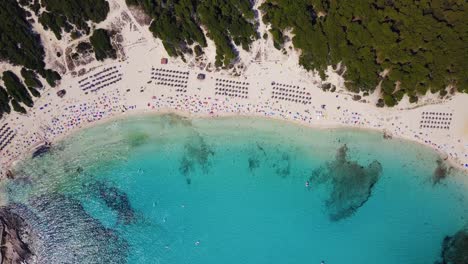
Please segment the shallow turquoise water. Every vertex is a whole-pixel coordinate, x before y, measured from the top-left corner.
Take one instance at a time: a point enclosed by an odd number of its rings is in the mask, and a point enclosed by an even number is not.
[[[53,148],[51,152],[39,158],[25,161],[17,167],[19,178],[3,187],[9,202],[24,205],[16,211],[28,218],[44,242],[39,247],[43,255],[39,259],[46,263],[289,263],[367,263],[432,263],[439,258],[443,238],[454,233],[467,224],[468,208],[467,175],[454,171],[444,180],[435,185],[432,179],[437,157],[435,153],[421,146],[405,141],[383,139],[381,134],[348,130],[314,130],[278,121],[244,118],[208,119],[188,119],[170,115],[140,117],[105,124],[79,132]],[[347,144],[347,158],[341,163],[336,151]],[[374,160],[378,169],[365,169]],[[371,185],[365,179],[374,179]]]

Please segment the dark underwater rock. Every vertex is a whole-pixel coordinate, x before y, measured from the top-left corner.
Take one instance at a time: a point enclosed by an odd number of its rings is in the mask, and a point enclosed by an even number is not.
[[[362,166],[356,162],[348,160],[347,155],[348,147],[345,145],[338,149],[335,160],[327,163],[319,168],[313,171],[312,175],[309,180],[313,184],[329,184],[330,188],[330,193],[328,198],[325,203],[329,217],[331,221],[339,221],[352,215],[361,207],[365,204],[370,197],[374,186],[379,179],[382,171],[382,166],[378,161],[374,161],[366,167]]]
[[[179,169],[180,173],[189,179],[191,173],[195,170],[197,166],[205,173],[209,172],[210,164],[210,158],[215,154],[211,147],[205,142],[204,138],[197,133],[194,135],[193,139],[186,143],[184,147],[185,150],[180,162]]]
[[[437,161],[437,166],[433,173],[433,178],[432,176],[433,184],[437,184],[439,183],[448,177],[452,168],[446,164],[443,160],[439,158]]]
[[[181,161],[179,167],[179,169],[180,173],[186,177],[188,177],[191,172],[193,171],[194,167],[194,163],[189,160],[186,156],[184,156]]]
[[[10,236],[16,256],[14,261],[2,263],[23,263],[72,264],[76,263],[97,264],[105,263],[122,264],[127,263],[129,247],[126,241],[118,236],[112,229],[107,228],[100,222],[87,213],[79,201],[61,194],[51,194],[31,198],[29,204],[10,204],[7,208],[0,208],[0,217],[4,227],[8,226]],[[3,247],[2,256],[4,255]]]
[[[192,122],[190,118],[175,114],[167,114],[161,117],[168,125],[173,126],[178,126],[193,127]]]
[[[436,264],[468,264],[468,229],[463,229],[458,232],[452,236],[448,236],[444,239],[442,247],[442,251],[441,255],[442,261],[440,262],[436,262]]]
[[[108,263],[127,263],[128,250],[129,250],[127,242],[117,235],[115,231],[106,227],[99,221],[88,214],[79,201],[70,197],[59,194],[51,194],[32,198],[28,206],[19,206],[18,210],[25,220],[26,218],[39,240],[35,242],[36,248],[37,263],[85,263],[89,264]]]
[[[275,162],[273,166],[277,175],[283,178],[285,178],[289,176],[291,172],[291,159],[290,155],[286,152],[284,152],[279,159]]]
[[[116,187],[110,185],[104,182],[96,182],[90,185],[91,189],[105,204],[108,208],[116,212],[118,216],[120,222],[127,224],[133,223],[136,219],[135,213],[128,198],[127,194]]]
[[[35,158],[43,155],[47,153],[48,153],[51,148],[50,145],[43,145],[39,147],[33,152],[32,157],[33,158]]]
[[[260,160],[258,158],[254,157],[250,157],[248,160],[248,167],[250,172],[252,173],[255,169],[259,168],[260,164]]]
[[[147,134],[140,132],[134,132],[129,135],[129,145],[134,148],[147,144],[147,143],[149,140],[150,136]]]

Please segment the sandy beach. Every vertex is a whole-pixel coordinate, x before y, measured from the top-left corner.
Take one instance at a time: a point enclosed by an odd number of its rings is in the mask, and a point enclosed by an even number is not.
[[[272,43],[262,39],[255,42],[250,52],[240,51],[239,61],[234,69],[217,71],[211,66],[216,53],[211,42],[202,60],[188,57],[186,62],[168,57],[160,41],[152,37],[151,33],[139,24],[122,0],[112,2],[110,17],[99,26],[119,29],[123,37],[119,61],[91,62],[81,65],[75,65],[72,70],[65,61],[55,63],[67,68],[59,87],[46,89],[25,116],[15,112],[0,120],[0,134],[4,140],[1,145],[0,168],[2,178],[13,164],[45,142],[53,143],[80,129],[102,122],[131,115],[173,113],[191,116],[214,117],[238,115],[279,119],[293,122],[314,128],[327,129],[340,127],[377,130],[390,137],[411,140],[432,148],[454,166],[468,171],[468,94],[456,94],[442,101],[435,95],[428,95],[417,104],[409,104],[407,97],[395,108],[377,108],[375,105],[379,91],[355,101],[352,93],[346,91],[343,78],[330,70],[328,79],[323,82],[317,74],[307,71],[298,65],[298,54],[294,51],[286,55],[275,49]],[[55,43],[45,42],[45,46],[54,45],[64,50],[75,44],[64,41]],[[337,87],[334,92],[321,90],[325,82]],[[62,98],[55,93],[63,88],[67,94]],[[50,35],[37,26],[37,31],[46,36]],[[8,66],[8,69],[19,72],[20,68]],[[261,22],[259,32],[263,32],[266,28]],[[168,64],[163,63],[162,58],[168,58]]]

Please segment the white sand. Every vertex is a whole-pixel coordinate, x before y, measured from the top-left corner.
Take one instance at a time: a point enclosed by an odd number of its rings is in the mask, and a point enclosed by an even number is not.
[[[454,165],[468,170],[468,94],[458,94],[442,101],[435,96],[429,96],[416,105],[405,102],[394,108],[379,108],[375,106],[376,95],[362,98],[368,102],[357,102],[352,100],[352,94],[345,91],[342,77],[331,73],[328,81],[337,86],[337,92],[323,92],[320,88],[322,82],[317,75],[306,71],[298,65],[298,53],[287,48],[289,54],[285,55],[273,48],[271,41],[258,40],[254,43],[250,52],[241,52],[236,72],[241,74],[237,77],[232,76],[233,71],[208,71],[207,63],[214,62],[214,48],[209,48],[202,61],[196,62],[194,58],[187,57],[187,63],[183,63],[180,59],[169,59],[169,65],[160,65],[160,59],[168,56],[159,40],[154,39],[146,27],[138,25],[122,0],[112,1],[110,18],[98,26],[108,28],[112,26],[121,28],[124,39],[123,45],[125,56],[121,56],[119,62],[109,60],[103,63],[94,61],[84,66],[77,67],[75,71],[83,69],[88,73],[80,77],[75,77],[68,71],[58,88],[48,88],[27,115],[11,114],[0,120],[0,127],[7,123],[15,131],[16,136],[12,141],[0,154],[0,165],[1,177],[18,160],[27,155],[36,147],[45,142],[54,142],[81,128],[86,127],[100,121],[132,114],[173,112],[201,116],[246,115],[282,119],[317,128],[348,127],[384,131],[395,137],[412,140],[433,148]],[[110,66],[117,66],[123,74],[122,81],[87,94],[79,88],[78,81],[94,74]],[[172,70],[189,71],[187,93],[175,92],[176,88],[157,84],[151,78],[151,67]],[[311,105],[272,99],[272,82],[302,87],[302,91],[311,95]],[[248,99],[232,98],[215,94],[215,80],[218,78],[248,83]],[[436,129],[420,128],[422,112],[433,112],[451,114],[450,129]],[[63,51],[79,42],[56,41],[52,38],[45,42],[47,47],[60,47]],[[66,89],[67,93],[64,98],[59,98],[55,93],[61,89]],[[206,80],[197,80],[197,73],[206,73]],[[127,13],[130,17],[129,21],[121,20],[121,13]],[[259,31],[263,35],[266,29],[261,22]],[[63,56],[59,64],[66,65]],[[42,32],[40,26],[35,29]],[[0,69],[9,67],[0,65]],[[16,71],[20,68],[10,68]],[[47,63],[51,67],[55,64]]]

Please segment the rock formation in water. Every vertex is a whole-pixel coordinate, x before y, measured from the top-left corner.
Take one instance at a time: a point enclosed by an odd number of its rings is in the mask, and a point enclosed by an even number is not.
[[[0,225],[1,245],[2,245],[0,250],[1,254],[1,264],[12,264],[29,263],[32,256],[32,253],[28,245],[29,237],[29,229],[24,221],[21,217],[14,213],[10,211],[7,207],[2,207],[4,208],[0,208]]]
[[[11,264],[36,263],[40,264],[69,263],[85,263],[89,264],[112,263],[127,263],[128,250],[129,250],[127,242],[121,238],[111,229],[107,228],[100,222],[87,213],[79,201],[60,194],[53,194],[32,198],[28,204],[11,204],[7,207],[0,208],[0,230],[2,235],[1,264]]]
[[[444,239],[442,247],[442,251],[441,256],[442,260],[434,264],[468,264],[468,229],[464,228],[466,229],[461,230],[452,236],[448,236]]]
[[[275,171],[277,175],[283,178],[285,178],[290,175],[291,171],[291,159],[290,155],[286,152],[284,152],[278,160],[273,164],[273,168],[275,168]]]
[[[205,174],[207,173],[210,167],[210,157],[214,156],[214,152],[210,146],[206,143],[203,137],[196,133],[192,139],[184,145],[185,151],[180,163],[179,168],[180,173],[186,177],[186,179],[191,179],[190,175],[195,169],[197,164]],[[187,181],[188,183],[192,181]]]
[[[352,215],[361,207],[365,204],[370,197],[374,186],[379,179],[382,171],[382,165],[377,161],[373,161],[366,168],[353,161],[349,161],[347,156],[348,148],[345,144],[338,151],[335,160],[324,165],[313,171],[312,175],[309,180],[312,186],[320,184],[327,184],[330,188],[329,196],[325,204],[331,221],[337,221],[343,219]]]
[[[260,164],[260,160],[256,157],[250,157],[248,160],[248,167],[250,172],[253,173],[258,167],[259,169]]]
[[[51,148],[51,146],[47,144],[45,145],[43,145],[39,147],[33,152],[32,157],[33,158],[39,157],[49,152]]]
[[[437,166],[433,173],[433,178],[432,176],[433,181],[433,185],[438,184],[443,180],[446,179],[448,175],[449,175],[452,168],[448,165],[443,160],[439,158],[437,161]]]
[[[103,201],[108,208],[117,213],[119,221],[122,223],[127,224],[133,223],[136,219],[135,213],[127,196],[126,193],[113,186],[111,186],[104,182],[96,182],[90,185],[91,191],[100,199]]]
[[[126,263],[128,254],[128,245],[126,241],[117,235],[115,231],[106,227],[98,220],[93,217],[87,212],[79,201],[70,197],[59,194],[51,194],[32,198],[27,206],[20,206],[16,209],[23,218],[27,220],[33,231],[40,240],[35,243],[37,250],[35,254],[37,258],[37,263],[87,263],[91,264],[98,263]]]
[[[150,138],[148,134],[141,132],[133,132],[128,136],[129,144],[132,148],[134,148],[139,147],[144,145],[148,142],[149,138]]]
[[[183,116],[171,113],[170,113],[161,117],[164,123],[171,127],[176,126],[192,127],[193,126],[192,121],[190,118]]]
[[[391,133],[392,132],[390,132],[386,130],[384,130],[383,134],[383,138],[386,139],[392,139],[393,137]]]

